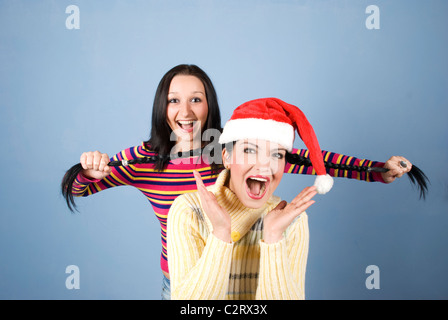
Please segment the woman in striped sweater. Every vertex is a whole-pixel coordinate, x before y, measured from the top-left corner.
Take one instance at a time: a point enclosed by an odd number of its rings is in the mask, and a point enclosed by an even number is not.
[[[211,140],[202,134],[206,141],[202,143],[202,139],[194,139],[190,121],[201,122],[201,133],[221,131],[220,113],[215,90],[211,81],[205,72],[195,65],[178,65],[167,72],[161,80],[157,88],[153,105],[151,134],[150,139],[136,146],[125,149],[110,158],[107,154],[98,151],[82,153],[80,163],[69,169],[62,180],[61,188],[69,209],[75,208],[74,197],[84,197],[112,187],[127,185],[135,187],[142,192],[149,201],[160,224],[162,249],[160,261],[165,285],[169,284],[169,276],[166,239],[167,214],[172,203],[179,195],[196,190],[193,170],[199,171],[206,186],[213,184],[222,168],[221,161],[208,161],[207,157],[193,156],[179,161],[175,161],[166,156],[176,147],[176,151],[188,152],[199,142],[203,146]],[[403,168],[399,166],[399,161],[408,161],[401,157],[391,157],[386,163],[356,158],[335,153],[323,151],[324,160],[335,166],[327,171],[332,177],[341,177],[372,182],[390,183],[410,170],[410,166]],[[299,174],[315,174],[313,167],[287,163],[284,172]],[[108,166],[109,161],[141,159],[152,158],[156,162],[112,167]],[[391,169],[387,172],[382,173],[354,170],[368,167],[385,167]],[[308,151],[304,149],[299,150],[295,149],[292,153],[308,158]],[[183,140],[172,139],[173,132],[184,138]],[[205,118],[203,109],[208,110]],[[345,169],[337,169],[340,165]]]

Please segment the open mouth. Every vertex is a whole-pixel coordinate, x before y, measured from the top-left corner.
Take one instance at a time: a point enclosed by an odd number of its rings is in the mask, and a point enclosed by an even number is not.
[[[265,195],[269,185],[270,181],[269,177],[263,176],[251,176],[246,179],[246,190],[250,198],[255,199],[261,199]]]
[[[181,120],[177,121],[178,126],[183,130],[187,132],[192,132],[194,127],[194,122],[196,121],[190,120]]]

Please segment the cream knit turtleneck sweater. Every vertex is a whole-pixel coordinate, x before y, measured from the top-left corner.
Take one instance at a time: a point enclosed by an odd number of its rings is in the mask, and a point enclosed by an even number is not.
[[[282,240],[276,243],[268,244],[263,242],[263,217],[280,203],[280,198],[273,195],[261,209],[249,209],[244,207],[232,191],[226,186],[229,178],[229,170],[223,170],[214,185],[207,188],[215,194],[218,203],[231,215],[232,243],[227,243],[215,237],[212,233],[212,225],[202,209],[198,192],[181,195],[175,200],[168,215],[168,256],[171,285],[171,299],[197,300],[208,299],[250,300],[255,299],[304,299],[304,285],[309,243],[308,217],[304,211],[288,228]]]

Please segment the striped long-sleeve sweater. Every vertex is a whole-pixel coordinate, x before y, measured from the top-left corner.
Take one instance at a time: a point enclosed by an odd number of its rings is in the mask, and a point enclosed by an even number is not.
[[[174,200],[181,194],[196,191],[196,185],[192,170],[197,170],[201,175],[205,185],[209,186],[216,181],[217,175],[212,175],[210,164],[203,162],[199,156],[194,158],[182,159],[180,164],[179,159],[175,162],[170,162],[164,171],[160,172],[154,171],[154,164],[144,164],[130,165],[126,167],[113,167],[110,175],[101,180],[93,180],[87,179],[80,174],[74,182],[72,192],[74,196],[88,196],[103,190],[113,187],[126,185],[135,187],[142,192],[149,201],[160,224],[162,249],[161,256],[161,269],[168,274],[167,245],[166,241],[167,235],[167,218],[169,210]],[[373,167],[378,166],[382,167],[384,163],[352,157],[330,152],[323,151],[324,160],[335,163],[342,164]],[[154,156],[155,152],[150,151],[143,142],[140,146],[130,147],[113,156],[110,160],[129,160],[141,157]],[[334,177],[343,177],[367,181],[375,181],[384,182],[379,173],[361,173],[348,170],[342,170],[328,169],[328,174]],[[285,172],[299,174],[315,174],[313,168],[302,166],[286,164]],[[302,149],[292,151],[306,157],[309,151]]]
[[[231,190],[226,186],[230,171],[224,170],[219,176],[215,185],[207,187],[215,196],[219,204],[231,217],[231,232],[232,243],[225,242],[212,235],[213,227],[201,205],[199,193],[195,192],[183,195],[177,198],[172,205],[168,219],[169,263],[171,282],[171,299],[194,300],[212,300],[305,299],[305,275],[309,244],[308,218],[304,211],[287,229],[282,240],[276,243],[268,244],[263,242],[263,217],[276,207],[281,199],[275,196],[271,197],[264,206],[258,209],[252,209],[245,207]]]

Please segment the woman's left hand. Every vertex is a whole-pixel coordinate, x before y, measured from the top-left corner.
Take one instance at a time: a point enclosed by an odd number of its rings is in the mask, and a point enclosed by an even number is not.
[[[397,178],[399,178],[410,171],[412,167],[412,163],[410,161],[403,157],[399,156],[392,156],[389,160],[388,159],[383,167],[389,169],[389,171],[381,173],[383,179],[385,183],[389,183],[393,182]]]
[[[274,243],[279,241],[283,238],[283,233],[294,220],[298,216],[313,204],[316,202],[312,198],[317,194],[315,186],[306,188],[293,199],[289,204],[285,201],[281,201],[274,210],[270,211],[264,218],[263,240],[267,243]]]

